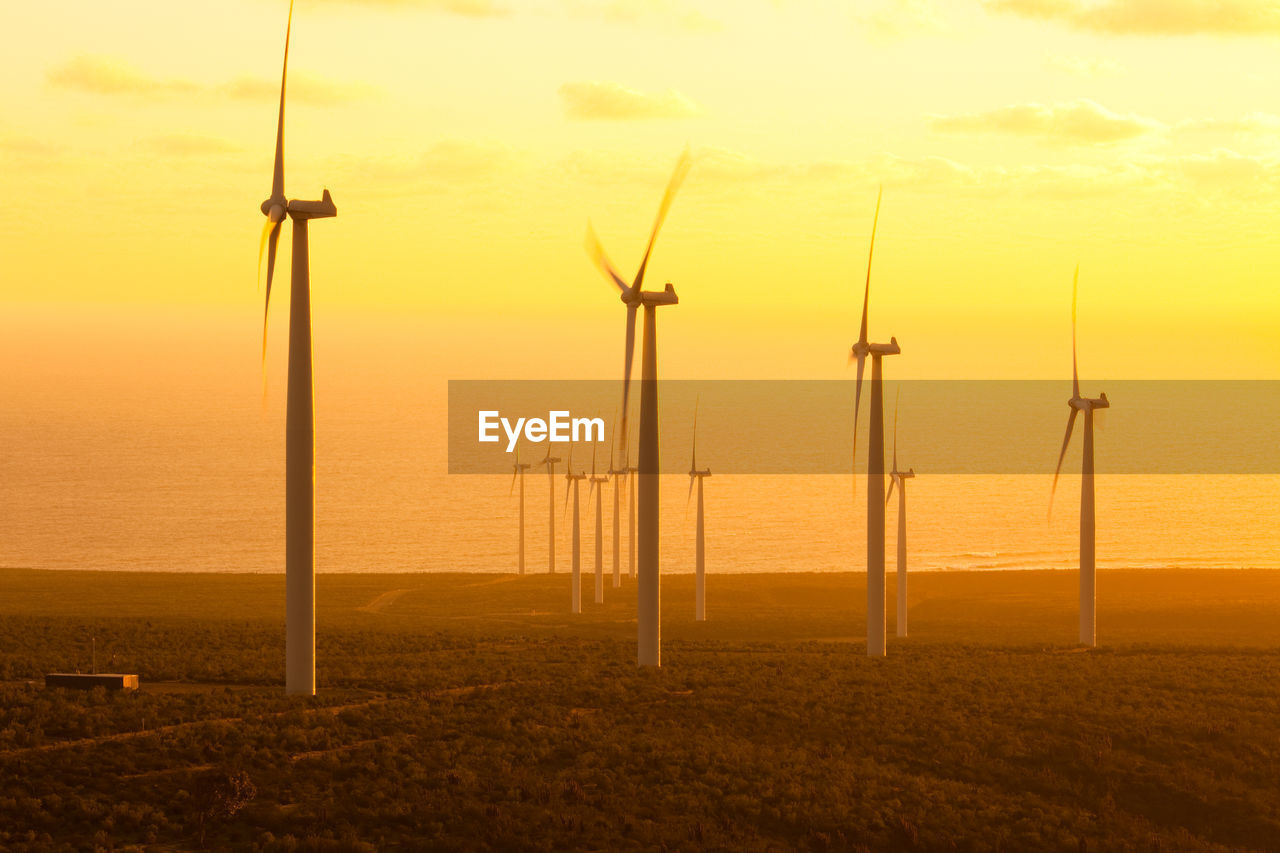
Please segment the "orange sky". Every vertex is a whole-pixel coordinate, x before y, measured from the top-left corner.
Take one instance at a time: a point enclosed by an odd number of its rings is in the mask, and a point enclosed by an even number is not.
[[[872,298],[872,338],[902,341],[896,376],[1065,377],[1069,364],[1070,271],[1081,262],[1081,371],[1093,377],[1276,377],[1280,371],[1280,241],[1273,221],[1280,162],[1279,12],[1263,0],[1234,0],[1213,13],[1199,0],[1020,0],[847,3],[540,0],[297,0],[286,135],[286,193],[309,198],[331,189],[340,215],[311,229],[318,352],[334,370],[409,371],[421,376],[612,376],[620,362],[623,311],[581,250],[588,216],[619,266],[633,271],[670,165],[687,142],[697,158],[654,255],[649,282],[675,281],[683,303],[662,313],[662,369],[670,376],[841,376],[855,329],[875,187],[885,185]],[[268,192],[285,2],[249,0],[205,7],[142,1],[6,4],[0,18],[10,46],[0,58],[1,331],[9,364],[47,365],[94,347],[93,374],[144,382],[159,361],[128,356],[143,341],[192,330],[208,343],[187,357],[256,393],[260,295],[254,277],[261,200]],[[286,299],[274,311],[277,344],[283,340]]]

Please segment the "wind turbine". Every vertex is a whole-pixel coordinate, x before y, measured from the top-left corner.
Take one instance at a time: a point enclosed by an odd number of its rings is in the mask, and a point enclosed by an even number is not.
[[[560,457],[552,457],[549,443],[546,455],[534,467],[536,468],[546,466],[549,478],[549,574],[555,574],[555,520],[554,516],[555,492],[554,466],[561,461]]]
[[[284,195],[283,130],[288,57],[292,10],[291,2],[286,29],[271,194],[259,207],[267,219],[260,241],[259,268],[264,247],[268,254],[262,354],[265,375],[267,320],[277,247],[283,221],[286,215],[293,220],[286,432],[286,694],[315,695],[314,447],[314,396],[312,376],[312,342],[309,271],[308,221],[312,219],[336,216],[336,208],[326,188],[320,201],[289,199]]]
[[[849,363],[857,362],[853,450],[856,461],[857,424],[865,362],[869,355],[872,361],[871,392],[870,439],[868,466],[867,558],[867,654],[871,657],[884,657],[886,652],[885,601],[885,513],[882,358],[887,355],[895,355],[901,352],[895,336],[886,344],[870,343],[868,339],[868,311],[871,264],[882,191],[878,196],[869,251],[860,336],[851,349]]]
[[[525,573],[525,497],[524,472],[532,467],[529,463],[520,463],[519,444],[517,441],[515,462],[513,466],[513,478],[511,488],[509,492],[509,498],[514,489],[518,478],[519,484],[519,527],[518,550],[518,572],[522,577]]]
[[[627,312],[621,430],[620,440],[626,447],[630,377],[634,352],[636,309],[644,307],[639,448],[638,583],[638,664],[644,666],[661,666],[660,620],[659,527],[659,448],[657,398],[656,307],[679,303],[674,287],[668,282],[663,292],[644,292],[642,288],[645,271],[654,243],[676,193],[691,164],[687,148],[679,158],[662,200],[643,259],[633,282],[629,285],[622,279],[606,256],[592,228],[588,224],[586,248],[599,268],[618,288]]]
[[[593,490],[595,494],[595,603],[601,605],[604,601],[603,552],[602,493],[604,484],[609,482],[609,476],[596,476],[596,449],[593,444],[592,468],[589,483],[589,502]],[[617,554],[616,539],[616,499],[615,502],[615,558]],[[615,580],[617,576],[617,563],[615,559]]]
[[[566,483],[565,511],[567,509],[571,491],[573,500],[572,543],[572,576],[571,609],[574,614],[581,614],[581,568],[580,535],[579,483],[588,476],[584,473],[574,474],[572,468],[572,454],[573,446],[571,442],[564,476]]]
[[[1105,392],[1097,398],[1085,398],[1080,395],[1076,349],[1076,321],[1079,266],[1077,266],[1073,281],[1072,312],[1072,345],[1073,377],[1072,396],[1069,400],[1070,412],[1051,492],[1049,511],[1051,517],[1054,494],[1077,415],[1083,411],[1084,419],[1079,547],[1080,572],[1079,577],[1079,643],[1091,647],[1096,646],[1096,576],[1095,553],[1094,466],[1094,409],[1108,409],[1110,405]]]
[[[893,465],[889,489],[886,498],[886,504],[892,495],[895,483],[899,491],[896,549],[897,553],[897,613],[896,636],[907,637],[907,569],[906,546],[906,480],[915,477],[914,470],[900,471],[897,466],[897,457],[896,453],[897,437],[898,405],[895,398],[894,440],[893,447]]]
[[[696,464],[696,441],[698,404],[696,400],[693,429],[691,468],[689,472],[690,484],[688,501],[692,496],[695,479],[697,483],[696,545],[695,554],[695,621],[706,621],[705,602],[705,550],[703,480],[711,475],[710,469],[698,470]]]

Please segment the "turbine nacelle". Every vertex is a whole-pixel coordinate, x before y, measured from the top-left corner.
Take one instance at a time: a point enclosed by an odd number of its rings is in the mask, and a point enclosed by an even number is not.
[[[648,291],[641,291],[637,294],[634,289],[622,295],[621,300],[627,304],[635,303],[654,306],[678,304],[678,298],[672,284],[667,282],[663,291],[656,292]]]
[[[335,217],[337,212],[329,191],[324,189],[321,201],[293,199],[288,202],[287,211],[290,217],[296,220],[304,219]]]
[[[688,473],[688,475],[691,479],[696,477],[701,478],[712,476],[710,468],[702,470],[691,469]]]
[[[1099,398],[1093,398],[1073,397],[1067,402],[1072,409],[1080,411],[1086,411],[1109,408],[1109,401],[1105,393],[1102,393]]]

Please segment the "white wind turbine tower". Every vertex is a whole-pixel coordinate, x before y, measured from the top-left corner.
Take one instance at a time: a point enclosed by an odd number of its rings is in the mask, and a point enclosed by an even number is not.
[[[581,614],[581,559],[580,538],[579,483],[588,477],[585,473],[572,473],[572,456],[573,446],[571,442],[564,477],[566,481],[566,491],[565,506],[566,512],[571,492],[573,500],[572,545],[571,549],[572,565],[571,611],[575,614]]]
[[[555,492],[554,466],[561,461],[560,457],[552,457],[549,443],[546,455],[533,467],[538,468],[546,466],[549,479],[549,538],[548,542],[549,554],[549,574],[555,574],[555,520],[554,516]]]
[[[697,483],[696,537],[695,560],[695,621],[706,621],[705,598],[705,548],[703,480],[711,475],[710,469],[698,470],[696,464],[696,444],[698,403],[696,400],[693,427],[691,466],[689,473],[690,485],[688,501],[692,496],[695,479]]]
[[[594,543],[595,557],[595,604],[602,604],[604,600],[602,493],[604,484],[609,482],[609,476],[596,476],[596,449],[593,444],[592,470],[589,479],[589,492],[588,501],[589,505],[593,490],[595,498],[595,539]],[[615,499],[615,537],[617,523]],[[615,580],[617,577],[617,563],[615,559]],[[617,555],[617,544],[615,539],[615,558]]]
[[[659,543],[659,456],[656,336],[656,307],[679,303],[673,286],[668,282],[663,292],[644,292],[642,288],[646,267],[658,233],[676,193],[691,164],[688,149],[678,161],[661,203],[648,245],[634,281],[629,285],[621,278],[607,258],[592,229],[588,225],[587,248],[598,267],[618,288],[627,311],[621,439],[625,447],[628,441],[627,420],[631,368],[634,352],[635,318],[638,307],[644,306],[639,449],[638,554],[638,665],[661,666]]]
[[[268,257],[262,355],[265,373],[267,317],[281,224],[286,215],[293,220],[286,427],[286,656],[285,690],[287,694],[315,695],[314,435],[314,393],[312,377],[312,336],[310,301],[308,220],[336,216],[336,208],[326,188],[320,201],[289,200],[284,193],[283,137],[285,96],[292,9],[291,3],[286,27],[271,194],[260,206],[267,219],[260,242],[259,267],[265,247]]]
[[[897,466],[897,435],[898,405],[895,399],[894,439],[893,448],[893,464],[889,489],[886,498],[886,504],[891,497],[896,483],[899,493],[896,548],[897,564],[897,612],[896,637],[908,637],[907,616],[907,558],[906,545],[907,537],[906,514],[906,480],[915,477],[914,470],[900,471]]]
[[[870,355],[872,362],[870,432],[868,468],[867,557],[866,566],[867,576],[867,655],[873,657],[886,655],[885,512],[882,357],[901,353],[896,337],[891,337],[889,344],[870,343],[868,339],[868,312],[870,273],[880,202],[878,195],[869,252],[866,282],[859,340],[852,346],[849,362],[857,361],[853,454],[856,462],[857,423],[865,361]]]
[[[1068,402],[1070,412],[1051,492],[1049,512],[1051,516],[1054,493],[1077,415],[1083,411],[1084,419],[1079,547],[1079,643],[1091,647],[1096,646],[1096,576],[1095,553],[1094,466],[1094,410],[1109,408],[1110,404],[1104,392],[1097,398],[1085,398],[1080,395],[1076,350],[1076,321],[1079,266],[1077,266],[1073,281],[1072,314],[1072,345],[1073,377],[1072,396]]]
[[[509,496],[513,493],[517,479],[519,483],[519,526],[518,549],[518,572],[522,577],[525,573],[525,495],[524,472],[532,467],[529,463],[520,463],[520,455],[519,442],[517,442],[515,463],[513,465],[513,478]]]

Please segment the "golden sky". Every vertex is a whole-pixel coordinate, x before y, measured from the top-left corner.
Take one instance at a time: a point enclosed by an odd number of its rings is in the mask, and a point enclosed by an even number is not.
[[[440,377],[611,376],[620,371],[623,309],[582,251],[588,216],[621,269],[633,272],[669,170],[686,143],[696,159],[656,249],[648,285],[675,282],[682,305],[661,312],[661,367],[667,376],[840,377],[857,330],[861,281],[877,186],[884,186],[870,320],[873,340],[897,336],[905,351],[890,368],[905,377],[1067,377],[1071,272],[1080,263],[1081,373],[1098,378],[1280,376],[1280,235],[1276,226],[1280,165],[1280,12],[1270,0],[887,0],[852,4],[827,0],[296,0],[286,132],[286,194],[309,199],[330,188],[340,216],[313,224],[311,245],[317,349],[345,367]],[[200,337],[203,357],[255,392],[261,296],[254,279],[261,202],[269,188],[286,1],[206,3],[53,1],[0,6],[6,49],[0,56],[0,331],[8,358],[56,359],[100,343],[97,371],[137,372],[149,359],[131,356],[149,335]],[[284,337],[285,298],[272,311],[276,343]]]

